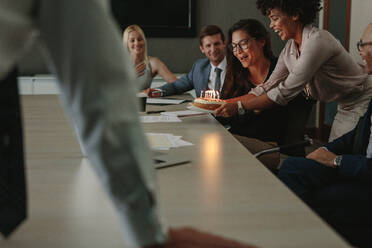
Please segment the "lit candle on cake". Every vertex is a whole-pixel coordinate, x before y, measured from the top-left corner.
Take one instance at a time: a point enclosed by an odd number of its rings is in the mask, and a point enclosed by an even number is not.
[[[219,91],[213,90],[206,90],[204,93],[204,98],[209,99],[220,99],[220,95]],[[201,91],[201,98],[203,98],[203,91]]]
[[[204,90],[206,91],[201,91],[200,96],[200,97],[195,99],[192,104],[193,105],[199,108],[205,109],[208,110],[214,110],[221,106],[225,101],[220,99],[220,95],[219,91],[211,90]]]

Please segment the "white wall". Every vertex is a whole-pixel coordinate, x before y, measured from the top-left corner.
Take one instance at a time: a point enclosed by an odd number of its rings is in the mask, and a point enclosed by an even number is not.
[[[18,77],[18,84],[19,90],[21,95],[33,95],[54,94],[59,94],[59,89],[57,83],[57,79],[52,75],[38,75],[36,76],[22,76]],[[151,87],[154,88],[159,87],[166,83],[158,74],[153,80]],[[196,91],[192,90],[188,92],[195,98],[195,92]],[[179,78],[184,74],[175,74]]]
[[[359,41],[362,34],[366,26],[370,23],[372,23],[372,1],[370,0],[352,0],[351,14],[350,35],[350,50],[349,48],[350,53],[356,60],[360,62],[362,61],[358,52],[356,48],[356,43]]]

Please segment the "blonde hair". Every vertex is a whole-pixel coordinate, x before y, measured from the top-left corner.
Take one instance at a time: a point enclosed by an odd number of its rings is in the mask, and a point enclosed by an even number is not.
[[[131,32],[135,31],[141,35],[144,41],[144,61],[146,64],[146,66],[149,62],[149,59],[147,53],[147,43],[145,35],[143,31],[138,25],[134,24],[129,26],[124,30],[123,35],[123,41],[124,45],[128,50],[129,51],[128,43],[129,35]]]

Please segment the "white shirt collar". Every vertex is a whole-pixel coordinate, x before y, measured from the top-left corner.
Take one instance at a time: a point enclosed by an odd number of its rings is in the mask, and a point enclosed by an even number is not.
[[[212,72],[213,70],[213,73],[216,67],[219,68],[224,72],[226,69],[227,62],[226,57],[226,55],[223,60],[216,66],[215,66],[211,63],[210,62],[211,66],[212,71],[211,69]]]

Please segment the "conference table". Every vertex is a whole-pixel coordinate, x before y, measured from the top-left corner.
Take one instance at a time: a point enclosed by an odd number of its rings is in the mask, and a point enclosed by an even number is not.
[[[172,148],[164,153],[186,159],[191,162],[177,166],[156,170],[159,193],[158,197],[162,215],[166,224],[173,227],[188,226],[260,247],[337,247],[337,248],[350,246],[287,188],[247,150],[210,114],[181,117],[182,122],[166,123],[142,123],[145,132],[158,133],[171,133],[194,145],[184,147]],[[118,219],[111,203],[103,191],[88,161],[81,153],[79,145],[55,94],[42,96],[23,96],[28,193],[29,197],[29,218],[9,240],[0,239],[0,247],[8,248],[77,247],[103,247],[108,248],[125,247]],[[187,102],[179,105],[148,105],[147,110],[160,111],[186,110]]]

